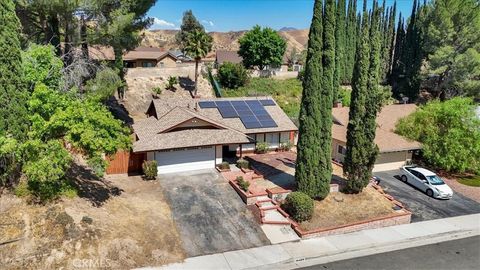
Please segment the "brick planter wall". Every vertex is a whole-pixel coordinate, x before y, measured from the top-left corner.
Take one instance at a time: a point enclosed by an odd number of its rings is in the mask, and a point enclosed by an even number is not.
[[[352,223],[340,226],[318,229],[307,231],[302,230],[298,224],[292,224],[292,227],[299,236],[303,238],[321,237],[324,236],[337,234],[341,234],[363,230],[367,229],[371,229],[391,226],[395,225],[406,224],[410,223],[411,219],[411,213],[403,208],[396,213],[382,217],[372,219],[364,221]]]
[[[239,195],[246,204],[249,205],[255,204],[257,201],[257,197],[263,196],[267,196],[268,195],[267,192],[266,192],[259,194],[248,194],[238,186],[238,184],[234,181],[230,180],[229,182],[230,184]]]

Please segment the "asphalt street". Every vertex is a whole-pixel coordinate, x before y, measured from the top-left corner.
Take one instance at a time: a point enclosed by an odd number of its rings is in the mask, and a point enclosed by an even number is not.
[[[454,192],[453,198],[449,200],[444,200],[432,198],[427,195],[410,184],[402,182],[398,177],[402,173],[398,170],[393,171],[379,172],[373,174],[381,179],[380,185],[385,191],[396,199],[404,204],[406,208],[412,212],[412,222],[436,219],[471,214],[480,213],[480,204],[456,192]]]
[[[375,270],[380,269],[397,270],[410,269],[421,270],[428,269],[443,270],[452,269],[459,270],[480,269],[480,236],[473,237],[439,243],[430,245],[422,246],[401,250],[362,257],[320,265],[316,265],[300,269],[311,270],[321,269],[336,270],[362,269]]]

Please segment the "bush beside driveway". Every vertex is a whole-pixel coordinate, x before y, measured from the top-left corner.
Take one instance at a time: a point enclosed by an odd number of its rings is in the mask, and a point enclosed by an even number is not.
[[[441,200],[429,197],[425,193],[406,183],[403,183],[398,177],[402,173],[398,170],[393,171],[377,172],[373,174],[381,179],[380,186],[389,194],[399,201],[403,203],[406,208],[412,212],[412,222],[464,215],[480,213],[480,203],[470,199],[457,192],[454,192],[453,198],[449,200]]]
[[[241,199],[222,176],[214,170],[207,170],[189,173],[160,175],[160,182],[164,189],[164,193],[172,210],[174,220],[180,233],[184,248],[188,257],[262,246],[270,243],[251,212],[245,206]]]

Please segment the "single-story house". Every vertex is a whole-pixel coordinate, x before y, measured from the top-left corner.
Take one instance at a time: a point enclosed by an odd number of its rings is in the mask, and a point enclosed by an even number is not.
[[[199,100],[171,98],[154,99],[150,104],[146,113],[147,118],[136,122],[133,126],[136,140],[133,144],[133,153],[146,153],[147,160],[157,160],[159,173],[169,173],[211,168],[222,162],[224,157],[239,156],[247,152],[253,152],[256,148],[256,144],[262,142],[267,143],[270,149],[279,148],[281,143],[293,142],[298,128],[271,97],[246,97],[237,98],[197,99]]]
[[[394,132],[395,126],[398,120],[414,112],[417,108],[415,104],[396,104],[384,106],[377,117],[377,123],[376,136],[374,141],[379,148],[379,155],[372,171],[384,171],[397,169],[403,165],[409,160],[411,160],[413,151],[421,149],[421,145],[419,142],[408,140]],[[349,107],[338,107],[332,109],[333,120],[332,133],[332,158],[339,162],[343,162],[346,151],[346,147],[347,127],[349,119]]]
[[[159,48],[151,47],[139,47],[133,50],[125,52],[123,56],[124,64],[127,68],[146,67],[176,67],[178,62],[182,62],[181,58],[177,57],[178,53],[174,51],[165,51]],[[89,55],[91,59],[99,61],[114,61],[115,58],[113,50],[111,47],[102,46],[98,46],[89,46]]]
[[[169,51],[164,51],[160,48],[148,47],[139,47],[135,49],[127,52],[123,57],[125,63],[127,68],[144,67],[176,67],[178,59],[174,54]]]
[[[218,50],[216,51],[215,60],[215,65],[217,68],[222,64],[226,62],[228,62],[238,64],[242,63],[243,59],[238,53],[237,51],[230,51],[222,50]]]

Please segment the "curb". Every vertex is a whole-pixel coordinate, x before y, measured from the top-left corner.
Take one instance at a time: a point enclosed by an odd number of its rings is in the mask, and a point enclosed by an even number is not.
[[[416,237],[394,242],[387,243],[382,245],[366,246],[344,250],[334,252],[321,255],[321,256],[297,258],[293,258],[286,261],[273,264],[264,265],[252,268],[243,268],[246,269],[293,269],[301,267],[305,267],[333,262],[382,253],[432,244],[476,236],[480,234],[480,230],[459,230],[457,231],[453,231],[426,236]]]

